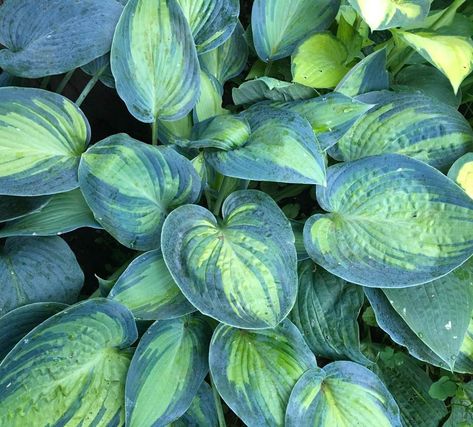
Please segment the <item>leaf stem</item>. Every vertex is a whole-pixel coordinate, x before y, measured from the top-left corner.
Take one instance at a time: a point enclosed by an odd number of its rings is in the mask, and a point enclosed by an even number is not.
[[[105,70],[107,66],[106,64],[105,66],[100,69],[90,80],[87,85],[86,85],[77,99],[76,102],[77,107],[80,107],[83,102],[94,87]]]
[[[40,87],[42,89],[46,89],[50,82],[51,78],[51,76],[46,76],[41,80]]]
[[[155,119],[153,123],[152,124],[152,141],[151,139],[152,145],[157,145],[158,141],[158,120],[156,116]]]
[[[270,60],[270,62],[269,60],[265,67],[265,71],[264,72],[265,76],[269,76],[270,73],[272,68],[273,63],[274,62]]]
[[[222,180],[222,182],[219,189],[218,196],[212,211],[215,216],[218,216],[220,212],[221,206],[225,197],[226,193],[225,188],[225,180],[226,182],[227,178],[225,175]]]
[[[75,71],[75,69],[73,69],[66,73],[61,81],[57,87],[55,92],[59,94],[61,94],[66,86],[70,80]]]
[[[212,375],[210,373],[210,379],[213,396],[217,412],[219,427],[226,427],[226,423],[220,396],[215,386]]]

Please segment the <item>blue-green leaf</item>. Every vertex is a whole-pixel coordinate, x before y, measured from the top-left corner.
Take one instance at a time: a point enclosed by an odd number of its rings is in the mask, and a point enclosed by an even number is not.
[[[329,214],[316,214],[306,222],[304,233],[306,249],[313,260],[332,273],[350,282],[371,287],[404,287],[417,285],[428,282],[445,275],[465,262],[473,253],[473,201],[457,186],[440,172],[425,164],[405,156],[391,154],[369,157],[356,161],[333,166],[328,169],[328,184],[326,188],[317,187],[317,199],[320,206]]]
[[[180,417],[190,406],[208,371],[208,363],[207,354],[212,331],[207,321],[201,316],[190,315],[171,320],[158,321],[149,328],[139,343],[128,372],[126,383],[126,413],[127,425],[131,427],[154,426],[164,426]]]
[[[274,327],[287,316],[295,301],[297,289],[296,255],[292,230],[289,222],[274,201],[267,194],[254,190],[235,191],[225,200],[222,210],[223,221],[219,221],[205,208],[194,205],[183,206],[170,213],[164,224],[162,239],[162,250],[165,261],[177,285],[193,305],[203,313],[227,324],[245,328],[263,328]]]
[[[294,386],[303,373],[309,369],[316,367],[316,359],[307,346],[301,334],[288,319],[274,329],[260,330],[241,330],[220,324],[215,331],[210,345],[209,362],[212,377],[219,393],[228,405],[247,426],[275,427],[284,425],[284,415],[291,391]]]
[[[105,139],[91,147],[82,157],[79,170],[79,178],[82,192],[96,219],[113,237],[126,246],[140,250],[149,250],[159,247],[162,224],[168,212],[179,205],[197,201],[200,195],[201,186],[200,179],[190,161],[168,147],[154,147],[135,140],[124,134],[118,134]]]
[[[11,221],[25,216],[35,212],[39,212],[44,206],[48,204],[50,200],[50,196],[23,197],[19,196],[0,196],[0,222]]]
[[[91,76],[95,76],[100,74],[99,80],[106,86],[110,88],[115,88],[115,81],[111,70],[110,61],[110,55],[108,52],[107,54],[99,57],[81,67],[82,71]]]
[[[201,70],[200,75],[201,92],[193,111],[194,122],[197,123],[219,115],[228,114],[229,112],[222,107],[223,88],[219,81],[205,70]]]
[[[448,173],[448,177],[454,181],[473,199],[473,153],[468,153],[456,160],[450,169]]]

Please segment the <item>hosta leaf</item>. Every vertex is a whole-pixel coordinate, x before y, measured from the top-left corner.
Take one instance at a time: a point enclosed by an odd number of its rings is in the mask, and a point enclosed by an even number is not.
[[[3,222],[16,219],[21,218],[34,212],[38,212],[51,201],[49,196],[24,197],[18,196],[0,196],[0,222]]]
[[[77,169],[81,154],[86,148],[90,138],[90,128],[85,116],[71,101],[59,95],[38,89],[5,87],[0,89],[0,194],[30,196],[59,193],[77,188]]]
[[[11,74],[23,77],[34,78],[63,73],[85,64],[109,51],[115,27],[123,7],[114,0],[83,0],[79,1],[71,0],[6,0],[0,8],[0,44],[7,48],[0,51],[0,66]]]
[[[308,255],[304,245],[303,236],[303,232],[304,224],[305,223],[293,220],[290,220],[295,239],[295,244],[297,255],[297,261],[303,261],[309,259],[309,255]]]
[[[190,138],[192,130],[193,122],[192,116],[193,116],[191,111],[189,114],[178,120],[172,121],[162,121],[158,120],[158,137],[160,141],[164,144],[173,144],[175,141],[175,139],[186,139]]]
[[[448,177],[455,181],[473,200],[473,153],[468,153],[458,159],[452,166],[448,173]]]
[[[83,274],[78,264],[74,254],[66,243],[60,237],[35,238],[24,237],[20,238],[10,238],[6,240],[5,245],[0,252],[0,281],[2,290],[0,294],[0,313],[4,314],[13,309],[34,302],[53,302],[72,303],[76,302],[84,280]]]
[[[382,30],[397,27],[407,27],[421,22],[426,18],[430,8],[431,0],[349,0],[349,2],[368,24],[372,30]]]
[[[200,179],[191,162],[168,147],[154,147],[135,140],[124,134],[118,134],[105,139],[91,147],[82,157],[79,172],[80,185],[86,200],[97,220],[113,237],[126,246],[140,250],[147,250],[159,247],[162,224],[168,211],[182,204],[195,202],[200,194]]]
[[[187,410],[208,372],[208,366],[207,353],[212,331],[206,320],[199,316],[185,316],[177,319],[160,321],[156,322],[149,328],[140,342],[131,363],[126,382],[126,411],[127,425],[131,427],[152,426],[163,426],[179,417]]]
[[[245,66],[248,58],[249,49],[244,34],[244,30],[241,24],[238,22],[231,36],[222,44],[216,48],[203,54],[199,55],[199,60],[202,68],[217,79],[223,87],[225,82],[240,74]]]
[[[22,306],[17,308],[0,317],[0,362],[4,358],[15,345],[28,333],[35,327],[53,315],[66,308],[67,304],[46,302],[38,302]]]
[[[0,365],[0,425],[15,427],[30,425],[44,426],[49,425],[124,425],[124,383],[131,356],[129,347],[137,338],[136,327],[131,313],[118,303],[108,300],[98,299],[82,302],[53,316],[31,331],[7,356]]]
[[[319,33],[312,36],[299,45],[292,55],[292,74],[294,82],[315,88],[334,88],[347,73],[350,69],[346,64],[348,57],[348,53],[344,44],[330,33]]]
[[[240,9],[238,0],[177,0],[189,23],[194,39],[197,50],[201,53],[209,51],[217,47],[226,41],[232,33],[237,23]]]
[[[290,397],[286,413],[286,427],[294,427],[303,425],[316,427],[347,426],[355,425],[359,426],[401,427],[398,406],[385,386],[376,375],[364,367],[352,362],[333,362],[322,369],[318,368],[311,369],[304,373],[295,386]]]
[[[38,212],[34,212],[15,220],[8,222],[0,231],[0,237],[19,236],[49,236],[62,234],[82,227],[101,228],[99,224],[95,221],[93,214],[86,203],[80,190],[78,189],[63,193],[57,194],[52,196],[48,204]]]
[[[223,108],[222,105],[223,88],[219,81],[217,81],[212,75],[201,69],[200,76],[201,92],[193,111],[194,122],[197,123],[213,117],[224,114],[228,114],[228,111]]]
[[[389,89],[389,75],[387,71],[387,56],[384,48],[367,56],[350,70],[337,85],[335,91],[348,96],[354,96],[369,92]]]
[[[110,88],[115,88],[115,81],[111,70],[110,61],[110,55],[108,52],[107,54],[99,57],[85,65],[81,67],[82,71],[91,76],[94,76],[100,73],[99,80],[105,85]]]
[[[257,331],[236,329],[225,325],[219,325],[212,338],[209,356],[209,361],[212,377],[219,393],[228,405],[247,426],[266,426],[271,427],[284,425],[284,415],[291,391],[302,374],[309,369],[316,367],[316,361],[296,327],[290,321],[286,320],[276,328]]]
[[[263,108],[244,113],[244,118],[248,120],[251,130],[250,138],[242,145],[227,151],[211,150],[205,153],[205,158],[208,163],[223,175],[243,179],[263,181],[271,181],[291,183],[325,184],[325,164],[323,155],[309,123],[297,114],[292,112],[273,108]]]
[[[254,0],[251,19],[253,40],[257,54],[265,62],[271,61],[290,56],[297,44],[304,38],[313,33],[324,30],[332,23],[338,11],[340,4],[340,0],[296,0],[292,1],[266,0]]]
[[[311,257],[324,268],[350,282],[372,287],[401,287],[412,286],[428,282],[445,275],[466,261],[473,253],[473,201],[457,186],[440,172],[421,162],[404,156],[390,154],[365,158],[357,161],[332,166],[328,170],[328,184],[326,188],[317,187],[317,199],[321,207],[331,213],[313,215],[306,223],[304,231],[306,249]]]
[[[440,103],[429,97],[416,93],[397,94],[390,92],[378,92],[360,96],[360,101],[377,105],[358,120],[349,130],[333,149],[329,151],[330,155],[338,160],[348,161],[379,154],[396,153],[409,156],[425,162],[436,168],[443,169],[448,168],[461,155],[473,148],[473,132],[467,120],[455,109],[448,105]]]
[[[222,207],[223,221],[219,221],[203,207],[192,205],[180,207],[169,215],[163,227],[162,250],[165,261],[178,286],[193,305],[205,314],[225,323],[244,328],[261,328],[274,327],[287,316],[294,303],[297,289],[296,255],[292,230],[289,222],[274,201],[267,194],[254,190],[235,191],[226,199]]]
[[[195,310],[182,294],[172,278],[164,261],[160,250],[154,250],[143,254],[132,261],[116,282],[110,292],[108,297],[121,303],[131,310],[137,319],[152,320],[175,318],[189,313]]]
[[[443,427],[467,427],[473,424],[473,381],[461,384],[455,397],[453,398],[451,403],[452,409],[450,416],[443,425]]]
[[[335,276],[319,268],[311,261],[307,261],[300,264],[298,271],[299,283],[296,303],[291,313],[291,319],[303,334],[307,343],[316,356],[336,360],[350,359],[366,365],[371,362],[360,352],[360,340],[357,319],[364,302],[364,296],[363,289],[359,286],[349,284]]]
[[[177,0],[129,0],[121,16],[115,32],[111,54],[111,65],[116,84],[117,92],[126,104],[131,114],[142,122],[154,122],[157,118],[165,120],[176,120],[185,116],[194,106],[199,95],[199,63],[190,28]]]
[[[456,94],[460,86],[465,77],[469,75],[473,70],[473,41],[468,37],[453,36],[430,33],[420,33],[398,32],[396,34],[405,42],[419,53],[425,59],[440,70],[450,81],[450,82]]]

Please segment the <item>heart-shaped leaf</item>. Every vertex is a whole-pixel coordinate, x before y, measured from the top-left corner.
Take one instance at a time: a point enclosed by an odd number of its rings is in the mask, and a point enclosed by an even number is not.
[[[473,199],[473,153],[468,153],[458,159],[452,166],[448,173],[448,177],[454,181]]]
[[[247,426],[266,426],[271,427],[284,425],[284,415],[291,391],[294,386],[303,373],[309,369],[316,367],[316,359],[307,346],[302,336],[295,326],[290,321],[286,320],[276,328],[256,331],[236,329],[225,325],[219,325],[215,331],[210,346],[209,361],[211,374],[219,393],[228,405]]]
[[[49,196],[24,197],[18,196],[0,196],[0,222],[11,221],[28,215],[35,212],[38,212],[51,201]]]
[[[440,172],[425,164],[405,156],[391,154],[369,157],[356,161],[333,166],[328,169],[328,187],[317,187],[317,199],[321,207],[330,214],[315,214],[306,223],[304,231],[305,245],[310,256],[325,269],[350,282],[371,287],[408,287],[428,282],[445,275],[466,261],[473,253],[473,201],[457,186]]]
[[[87,147],[90,137],[90,128],[85,116],[71,101],[59,95],[39,89],[6,87],[0,89],[0,194],[27,196],[33,196],[63,192],[78,187],[77,170],[81,154]]]
[[[133,427],[159,425],[164,426],[178,418],[188,409],[208,372],[208,364],[207,353],[212,331],[210,326],[206,320],[200,316],[190,315],[171,320],[158,321],[151,326],[140,341],[129,369],[126,382],[126,411],[127,425]]]
[[[165,221],[162,238],[162,250],[165,261],[178,286],[191,303],[203,313],[227,324],[245,328],[263,328],[274,327],[286,317],[294,304],[297,288],[296,255],[292,230],[289,222],[274,201],[267,194],[254,190],[234,191],[225,201],[222,209],[224,221],[219,221],[205,208],[194,205],[182,206],[171,213]]]
[[[82,192],[97,220],[113,237],[126,246],[140,250],[149,250],[159,247],[162,224],[168,211],[182,204],[195,202],[200,196],[201,185],[199,176],[189,161],[169,147],[154,147],[135,140],[124,134],[118,134],[105,139],[91,147],[82,157],[79,170],[79,178]]]
[[[124,383],[131,357],[130,345],[137,339],[137,331],[132,314],[120,304],[109,300],[96,299],[79,303],[53,316],[31,331],[7,356],[0,365],[0,425],[13,426],[39,425],[43,426],[64,424],[75,425],[124,425]]]

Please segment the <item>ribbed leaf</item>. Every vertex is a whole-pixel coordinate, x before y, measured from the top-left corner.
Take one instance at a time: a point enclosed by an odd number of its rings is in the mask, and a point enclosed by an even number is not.
[[[158,137],[161,142],[168,145],[174,143],[175,139],[190,138],[192,130],[193,122],[192,116],[192,112],[191,112],[179,120],[171,121],[162,121],[158,120]]]
[[[303,232],[304,224],[305,223],[293,220],[290,221],[295,238],[295,244],[297,255],[297,261],[303,261],[309,259],[309,255],[308,255],[304,245],[303,236]]]
[[[473,201],[447,177],[429,166],[416,160],[400,155],[371,156],[357,161],[332,166],[328,170],[328,187],[317,187],[317,199],[321,207],[330,214],[315,214],[306,223],[304,231],[306,249],[311,257],[324,268],[350,282],[372,287],[398,288],[426,283],[445,275],[466,261],[473,253]]]
[[[458,159],[452,166],[448,173],[448,177],[454,181],[473,199],[473,153],[468,153]]]
[[[354,426],[401,427],[401,423],[398,406],[385,386],[375,374],[362,366],[351,362],[333,362],[322,369],[316,368],[307,371],[299,380],[292,391],[286,413],[286,427],[311,426],[317,427],[348,426]]]
[[[143,254],[132,261],[116,282],[110,292],[108,297],[121,303],[131,310],[137,319],[152,320],[175,318],[195,311],[195,309],[182,294],[172,278],[163,259],[161,251],[157,249]]]
[[[130,346],[137,338],[136,327],[131,313],[118,303],[109,300],[97,299],[80,303],[53,316],[29,333],[7,356],[0,365],[0,424],[11,427],[58,425],[124,425],[124,382],[131,356]]]
[[[91,76],[94,76],[100,73],[99,80],[106,86],[111,88],[115,88],[115,81],[111,70],[110,61],[110,54],[108,53],[105,55],[101,56],[90,62],[81,67],[82,71]]]
[[[461,385],[457,392],[456,396],[452,400],[452,410],[450,416],[443,425],[443,427],[467,427],[473,424],[473,411],[471,410],[473,403],[473,381]]]
[[[9,311],[21,306],[35,302],[53,302],[72,303],[76,302],[84,280],[84,276],[78,264],[74,254],[66,243],[59,237],[36,238],[22,237],[7,239],[3,248],[0,252],[0,281],[2,289],[0,296],[0,313],[4,314]]]
[[[372,155],[394,153],[407,155],[427,163],[436,168],[443,169],[450,167],[457,158],[473,148],[473,132],[469,124],[462,114],[450,106],[439,102],[429,97],[416,93],[405,93],[397,94],[390,92],[378,92],[360,96],[360,101],[377,105],[358,120],[329,153],[333,157],[339,160],[348,161],[355,160]]]
[[[215,330],[210,347],[209,361],[212,377],[219,393],[228,405],[246,425],[275,427],[284,425],[284,415],[291,391],[294,386],[303,373],[309,369],[316,367],[316,361],[296,327],[290,321],[286,320],[275,329],[270,329],[258,331],[236,329],[222,324]]]
[[[77,189],[64,193],[57,194],[52,196],[49,202],[44,208],[37,212],[31,213],[18,219],[8,222],[0,231],[0,237],[19,236],[50,236],[62,234],[82,227],[101,228],[101,226],[96,222],[92,213],[85,201],[80,190]]]
[[[292,230],[289,222],[274,201],[267,194],[254,190],[234,191],[225,201],[222,208],[223,220],[218,222],[214,216],[203,207],[192,205],[180,207],[169,215],[163,227],[162,250],[165,261],[175,281],[189,301],[202,312],[224,323],[244,328],[261,328],[274,327],[287,316],[294,303],[297,289],[296,254]]]
[[[294,307],[291,313],[291,319],[303,334],[307,343],[316,356],[336,360],[350,359],[363,364],[371,363],[361,352],[360,345],[359,329],[357,319],[364,302],[364,295],[363,290],[360,286],[352,285],[319,268],[311,261],[305,261],[299,265],[298,274],[299,279],[298,296]]]
[[[207,120],[207,119],[224,114],[230,113],[222,107],[223,88],[219,81],[211,75],[206,70],[201,70],[200,75],[200,82],[201,88],[200,95],[193,111],[194,122],[196,123]]]
[[[5,87],[0,89],[0,194],[30,196],[59,193],[77,188],[77,169],[81,153],[85,150],[90,138],[90,128],[85,116],[71,101],[59,95],[38,89]]]
[[[127,425],[131,427],[152,426],[163,426],[173,421],[179,417],[188,409],[208,372],[207,352],[212,331],[206,320],[199,316],[185,316],[177,319],[156,322],[148,329],[138,346],[129,369],[126,382],[126,413]]]
[[[129,0],[121,16],[115,32],[111,54],[111,65],[116,84],[117,92],[126,104],[131,114],[142,122],[153,122],[158,118],[165,120],[176,120],[185,116],[195,106],[199,93],[199,67],[196,50],[189,25],[179,5],[177,0]]]
[[[258,55],[265,62],[272,61],[289,56],[300,41],[311,34],[326,29],[333,21],[338,11],[340,4],[340,0],[295,0],[291,1],[269,0],[254,0],[251,21],[254,44]]]
[[[151,146],[135,140],[124,134],[118,134],[105,139],[91,147],[82,157],[79,170],[79,178],[82,192],[97,220],[113,237],[126,246],[140,250],[154,249],[159,246],[162,225],[168,211],[182,204],[195,202],[200,196],[200,179],[192,165],[187,159],[175,152],[172,148]]]
[[[71,0],[6,0],[0,8],[0,44],[7,48],[0,51],[0,67],[14,75],[23,77],[34,78],[63,73],[83,65],[108,52],[110,48],[115,27],[123,7],[116,0],[83,0],[79,1]]]
[[[49,196],[24,197],[18,196],[0,196],[0,222],[4,222],[21,218],[34,212],[38,212],[51,201]]]

